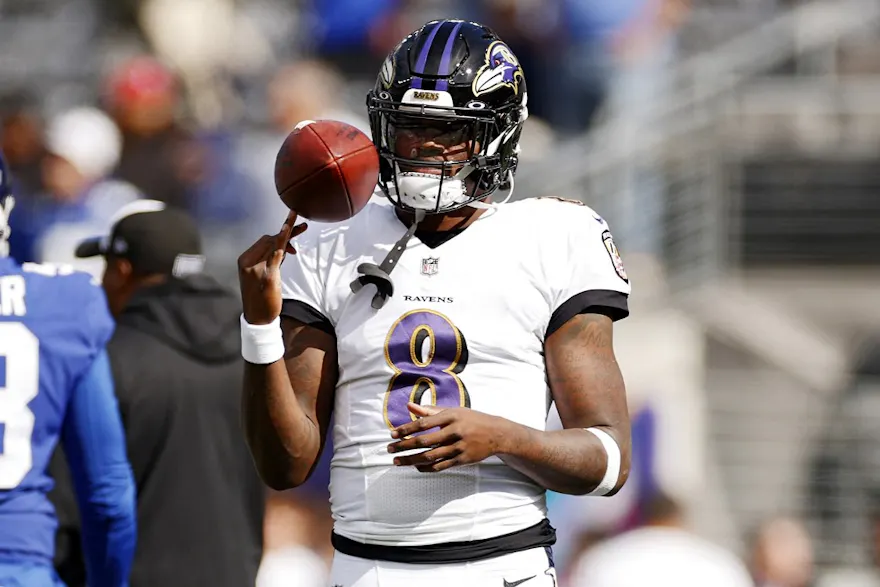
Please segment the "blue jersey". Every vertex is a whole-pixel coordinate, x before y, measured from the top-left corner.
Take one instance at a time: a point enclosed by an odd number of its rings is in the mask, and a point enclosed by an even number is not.
[[[81,510],[87,559],[94,561],[89,565],[90,585],[124,585],[134,545],[134,487],[126,457],[123,432],[115,400],[105,346],[115,328],[102,291],[88,274],[47,265],[17,265],[9,258],[0,258],[0,561],[49,563],[53,560],[57,519],[47,495],[54,483],[46,470],[59,439],[64,443]]]

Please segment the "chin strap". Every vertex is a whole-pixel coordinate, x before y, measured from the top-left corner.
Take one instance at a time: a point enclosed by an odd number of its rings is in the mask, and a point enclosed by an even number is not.
[[[11,195],[6,197],[2,204],[0,204],[0,257],[7,257],[9,254],[9,247],[8,240],[11,232],[11,228],[9,224],[9,218],[15,205],[15,200]]]
[[[357,270],[360,275],[350,284],[351,291],[356,294],[366,285],[371,284],[375,285],[377,291],[373,298],[371,305],[375,310],[383,307],[389,297],[393,296],[394,288],[390,273],[404,252],[409,241],[416,231],[419,224],[426,216],[426,210],[419,209],[414,212],[414,222],[397,242],[379,265],[372,263],[363,263],[358,266]],[[478,201],[472,202],[467,205],[476,208],[494,210],[509,201],[514,190],[514,172],[508,171],[509,185],[505,199],[499,203],[486,203]],[[489,215],[483,214],[478,220]]]
[[[357,269],[360,276],[350,283],[350,287],[353,293],[358,293],[366,284],[372,284],[376,286],[377,292],[374,296],[371,304],[374,309],[380,309],[393,294],[394,289],[390,274],[404,252],[409,241],[415,233],[420,222],[424,219],[426,214],[426,210],[416,210],[414,221],[405,234],[401,237],[379,265],[372,263],[361,263]]]

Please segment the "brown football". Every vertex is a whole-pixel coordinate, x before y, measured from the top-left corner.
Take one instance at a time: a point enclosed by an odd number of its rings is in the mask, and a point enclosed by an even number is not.
[[[277,191],[283,202],[290,208],[306,219],[322,222],[338,222],[350,218],[362,210],[371,197],[378,182],[379,166],[378,153],[371,139],[360,130],[348,124],[334,120],[302,121],[286,138],[278,152],[275,165],[275,182]]]

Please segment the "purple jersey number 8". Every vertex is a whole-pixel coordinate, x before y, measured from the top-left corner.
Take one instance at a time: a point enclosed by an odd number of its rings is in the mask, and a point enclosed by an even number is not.
[[[420,403],[424,393],[431,392],[432,404],[439,407],[470,407],[469,395],[459,375],[465,368],[468,356],[465,338],[446,316],[430,310],[415,310],[405,314],[393,324],[386,338],[385,347],[386,360],[394,372],[385,395],[384,408],[386,424],[392,429],[416,419],[407,408],[407,402]]]

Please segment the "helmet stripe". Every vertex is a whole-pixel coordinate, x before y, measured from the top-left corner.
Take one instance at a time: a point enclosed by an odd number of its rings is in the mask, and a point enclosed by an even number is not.
[[[450,61],[454,42],[463,23],[459,21],[452,30],[446,42],[438,71],[438,75],[443,76],[447,76],[451,75],[450,66]],[[435,89],[439,91],[448,91],[448,80],[443,79],[436,82]]]
[[[431,47],[439,30],[444,23],[444,21],[440,21],[434,25],[421,49],[421,51],[417,60],[414,72],[416,74],[421,74],[425,73],[425,67]],[[421,77],[414,76],[411,88],[421,89],[423,80]]]

